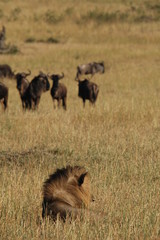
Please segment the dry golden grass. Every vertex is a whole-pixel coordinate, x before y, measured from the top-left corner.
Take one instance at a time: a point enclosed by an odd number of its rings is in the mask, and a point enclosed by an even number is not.
[[[9,107],[5,115],[0,107],[0,228],[1,239],[105,239],[160,239],[160,158],[159,154],[160,136],[160,77],[159,64],[160,40],[159,21],[136,22],[132,13],[130,18],[125,21],[102,22],[98,24],[93,20],[81,24],[82,16],[89,14],[87,9],[103,12],[127,11],[131,7],[129,1],[116,1],[115,3],[103,1],[30,1],[8,1],[4,0],[0,2],[1,24],[6,25],[7,35],[7,41],[19,47],[21,53],[13,55],[0,55],[0,62],[9,64],[17,71],[25,71],[31,68],[32,74],[29,80],[41,70],[45,72],[56,73],[64,72],[66,77],[62,80],[68,88],[67,112],[53,108],[53,104],[49,91],[42,95],[38,111],[23,113],[20,98],[14,81],[6,79],[2,80],[9,86]],[[105,212],[106,217],[98,222],[85,219],[81,222],[77,221],[62,223],[58,220],[55,224],[47,221],[41,224],[41,216],[42,188],[43,182],[56,168],[60,168],[68,164],[85,166],[91,174],[92,189],[96,201],[91,205],[92,210]],[[77,84],[74,80],[78,64],[101,60],[105,62],[107,71],[104,75],[95,75],[93,80],[101,87],[95,109],[87,103],[83,110],[82,102],[77,95]],[[153,9],[159,9],[157,1],[147,2],[155,8],[147,8],[146,1],[136,1],[134,7],[138,9],[145,6],[143,10],[145,15],[154,14]],[[64,16],[59,22],[44,22],[44,14],[49,11],[54,11],[57,17]],[[39,43],[36,40],[45,40],[51,37],[59,40],[59,44]],[[29,43],[25,41],[30,38],[34,38],[34,42]],[[140,13],[136,9],[135,15]]]

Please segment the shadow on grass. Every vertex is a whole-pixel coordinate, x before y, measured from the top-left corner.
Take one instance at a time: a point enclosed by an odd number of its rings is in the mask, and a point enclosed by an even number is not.
[[[44,149],[36,148],[37,147],[30,149],[26,151],[19,152],[3,151],[0,152],[0,166],[16,164],[18,166],[23,166],[30,161],[32,162],[34,158],[35,163],[39,161],[42,157],[51,158],[53,159],[58,157],[56,156],[59,156],[63,154],[63,153],[60,149],[56,148],[57,149]]]

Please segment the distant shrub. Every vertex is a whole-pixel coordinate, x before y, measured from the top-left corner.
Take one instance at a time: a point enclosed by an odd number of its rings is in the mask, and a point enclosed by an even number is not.
[[[27,43],[31,43],[36,42],[35,38],[31,37],[28,38],[24,41]]]
[[[59,43],[59,40],[56,39],[52,37],[49,37],[46,41],[46,42],[51,43]]]
[[[57,16],[55,12],[50,10],[49,10],[45,13],[44,18],[44,19],[47,23],[51,24],[55,24],[59,22],[63,19],[62,15]]]
[[[11,46],[10,47],[8,53],[9,54],[15,54],[20,53],[20,51],[17,46],[13,45]]]
[[[81,16],[80,20],[77,20],[77,24],[83,24],[89,21],[93,21],[98,24],[108,23],[117,22],[137,22],[135,23],[154,21],[159,21],[160,19],[160,4],[156,4],[154,5],[148,4],[146,8],[145,5],[143,7],[139,6],[134,6],[132,3],[131,7],[122,12],[123,11],[118,10],[113,12],[100,11],[96,9],[89,11],[84,15]]]
[[[146,8],[151,12],[152,12],[152,20],[155,21],[159,21],[160,19],[160,3],[157,3],[155,4],[147,2],[146,4]]]
[[[147,1],[146,6],[147,8],[155,11],[158,13],[160,13],[160,3],[155,4],[149,3]]]
[[[29,37],[31,38],[28,38],[24,41],[27,43],[35,43],[33,42],[42,43],[59,43],[59,40],[52,37],[50,37],[46,39],[36,39],[33,37]]]
[[[74,8],[70,7],[65,10],[65,14],[69,16],[73,13],[73,9]]]
[[[16,21],[18,18],[21,12],[21,8],[16,8],[12,10],[11,13],[10,18],[9,16],[9,21]]]
[[[116,20],[117,16],[117,14],[116,13],[100,12],[96,11],[98,10],[94,10],[89,12],[84,16],[83,15],[83,19],[86,20],[93,20],[97,22],[113,22],[111,21]]]
[[[154,19],[150,16],[146,16],[145,14],[141,14],[143,15],[140,15],[134,18],[134,22],[149,22],[153,20]]]
[[[97,11],[96,9],[92,11],[89,11],[86,15],[82,16],[81,20],[84,22],[89,21],[94,21],[98,23],[114,22],[119,21],[123,21],[128,19],[128,13],[126,12],[127,13],[122,13],[118,11],[114,12],[103,12]]]

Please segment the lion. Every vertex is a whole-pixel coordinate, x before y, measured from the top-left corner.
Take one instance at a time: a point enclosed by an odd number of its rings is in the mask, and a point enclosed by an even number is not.
[[[90,183],[90,176],[88,172],[84,167],[77,166],[71,167],[73,166],[67,166],[66,168],[58,169],[44,182],[43,189],[42,218],[45,218],[47,216],[51,217],[54,220],[56,220],[58,215],[65,222],[67,216],[77,218],[81,213],[84,208],[88,208],[90,203],[92,199]]]

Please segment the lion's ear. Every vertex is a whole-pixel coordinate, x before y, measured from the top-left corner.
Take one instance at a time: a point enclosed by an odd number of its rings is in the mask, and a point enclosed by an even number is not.
[[[85,177],[86,176],[88,172],[83,173],[85,174],[81,174],[81,175],[78,179],[78,185],[81,186],[83,184]]]

